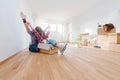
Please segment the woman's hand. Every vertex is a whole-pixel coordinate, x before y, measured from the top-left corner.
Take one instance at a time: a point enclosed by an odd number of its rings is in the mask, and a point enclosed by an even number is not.
[[[25,13],[21,12],[20,15],[22,19],[26,19],[26,15],[23,14]]]

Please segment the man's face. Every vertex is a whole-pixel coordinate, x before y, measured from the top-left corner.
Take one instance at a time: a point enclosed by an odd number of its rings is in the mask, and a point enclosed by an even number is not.
[[[103,25],[103,28],[106,32],[107,30],[107,26]]]

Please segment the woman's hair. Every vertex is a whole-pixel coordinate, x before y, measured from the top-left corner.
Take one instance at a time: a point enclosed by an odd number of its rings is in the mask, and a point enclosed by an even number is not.
[[[36,26],[35,30],[44,38],[42,39],[46,39],[45,33],[40,26]]]
[[[40,33],[44,32],[43,31],[41,27],[40,26],[36,26],[35,30]]]

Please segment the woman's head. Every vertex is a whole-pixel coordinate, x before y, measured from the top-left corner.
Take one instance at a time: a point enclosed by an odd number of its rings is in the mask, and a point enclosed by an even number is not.
[[[44,32],[43,31],[41,27],[40,26],[36,26],[35,30],[40,33]]]
[[[40,26],[36,26],[35,30],[44,38],[42,39],[47,39],[47,36],[46,38],[45,33]]]

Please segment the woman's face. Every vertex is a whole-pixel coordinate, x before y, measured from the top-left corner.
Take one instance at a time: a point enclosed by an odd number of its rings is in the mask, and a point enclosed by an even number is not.
[[[46,38],[45,33],[42,29],[42,28],[37,26],[36,28],[35,28],[38,33],[40,34],[43,39],[47,39],[47,36]]]

